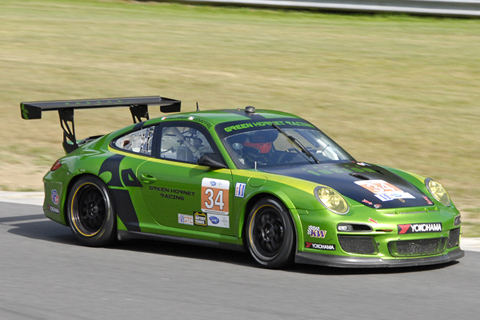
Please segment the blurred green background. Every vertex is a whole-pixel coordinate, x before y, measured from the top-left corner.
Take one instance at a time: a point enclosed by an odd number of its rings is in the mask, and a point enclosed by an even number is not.
[[[332,137],[358,160],[396,167],[434,178],[442,182],[463,214],[464,235],[480,236],[480,189],[478,185],[480,154],[480,20],[392,15],[362,15],[326,14],[315,12],[197,6],[148,2],[75,0],[3,0],[0,4],[0,109],[1,115],[0,190],[41,190],[43,175],[63,152],[61,145],[62,134],[57,113],[45,114],[43,120],[25,121],[20,118],[19,103],[23,101],[159,95],[182,100],[184,111],[194,110],[196,101],[203,110],[253,106],[257,108],[284,110],[307,118]],[[132,123],[129,111],[123,109],[76,111],[77,137],[105,133]],[[151,116],[159,116],[158,110],[152,110]]]

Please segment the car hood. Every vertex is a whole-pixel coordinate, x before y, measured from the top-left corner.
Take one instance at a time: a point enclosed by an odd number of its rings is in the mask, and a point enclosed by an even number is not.
[[[352,162],[343,162],[341,163],[330,163],[290,167],[272,167],[261,170],[265,172],[302,179],[331,187],[347,197],[373,208],[393,208],[404,207],[427,206],[434,204],[428,197],[412,184],[408,181],[397,175],[381,167],[371,164]]]

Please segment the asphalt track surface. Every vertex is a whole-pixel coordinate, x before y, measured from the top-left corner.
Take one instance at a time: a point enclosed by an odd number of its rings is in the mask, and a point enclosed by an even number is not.
[[[298,265],[288,270],[268,270],[257,267],[246,253],[242,253],[155,241],[132,241],[122,242],[111,248],[90,248],[79,245],[68,228],[57,224],[45,218],[40,206],[0,202],[0,320],[114,319],[371,319],[478,319],[480,290],[480,252],[466,251],[466,256],[457,262],[439,266],[402,269],[341,269],[304,265]]]

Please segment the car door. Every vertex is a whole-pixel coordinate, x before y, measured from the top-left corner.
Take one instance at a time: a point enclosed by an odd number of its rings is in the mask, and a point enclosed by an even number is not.
[[[199,158],[205,153],[219,153],[207,130],[201,124],[184,121],[180,122],[167,122],[157,128],[155,141],[157,157],[145,162],[138,167],[137,176],[144,186],[140,191],[146,207],[157,224],[141,228],[147,232],[159,233],[179,236],[186,236],[190,233],[200,232],[216,234],[233,235],[230,217],[232,198],[232,175],[230,169],[219,169],[213,170],[206,166],[202,166],[197,164]]]

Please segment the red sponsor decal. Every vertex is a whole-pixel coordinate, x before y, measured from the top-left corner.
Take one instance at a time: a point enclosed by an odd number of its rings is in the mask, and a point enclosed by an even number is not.
[[[398,225],[399,230],[398,233],[399,234],[405,234],[408,230],[410,228],[411,224],[405,224],[403,225]]]
[[[369,205],[373,205],[373,203],[365,199],[363,199],[362,202],[368,204]]]
[[[429,205],[432,205],[433,203],[428,197],[424,196],[423,197]]]

